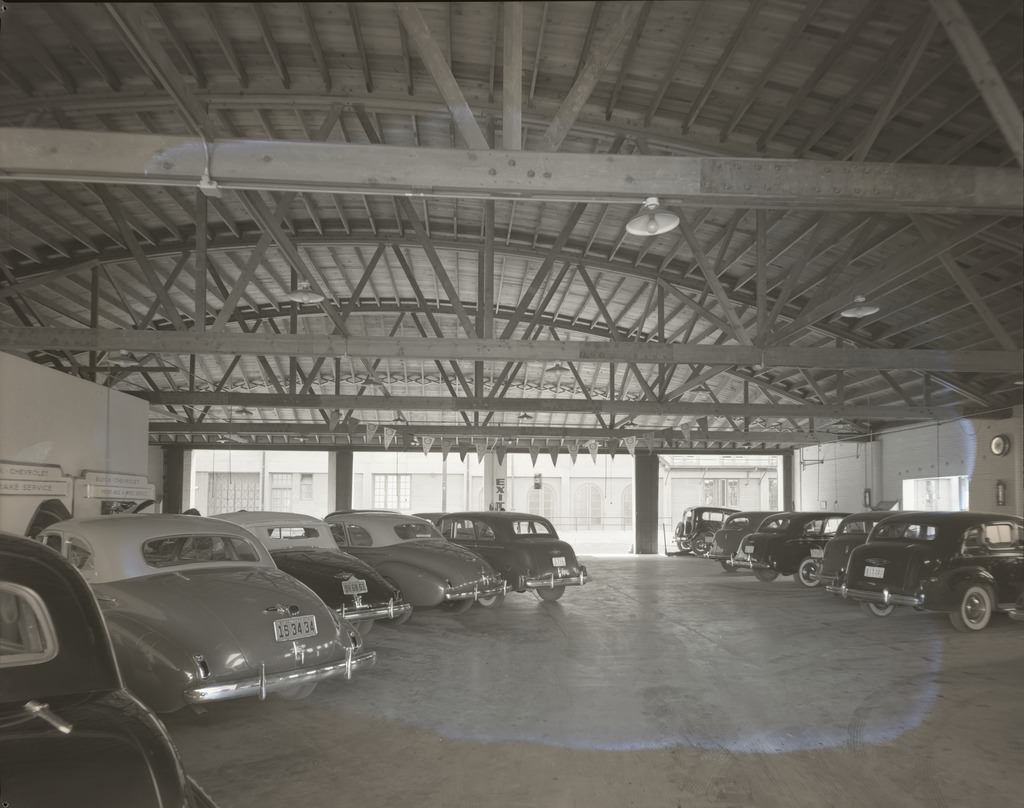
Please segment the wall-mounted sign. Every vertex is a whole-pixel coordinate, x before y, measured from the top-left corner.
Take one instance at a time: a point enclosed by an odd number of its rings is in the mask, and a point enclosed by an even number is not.
[[[58,465],[28,464],[0,461],[0,479],[9,480],[61,480],[64,476],[62,468]]]
[[[127,487],[142,488],[149,485],[149,479],[144,475],[140,475],[104,472],[90,471],[83,471],[82,478],[87,484],[101,486]]]
[[[86,488],[85,496],[90,499],[139,501],[153,498],[155,490],[154,485],[136,486],[121,486],[88,484]]]
[[[0,495],[40,496],[53,497],[66,497],[69,493],[69,482],[65,480],[43,480],[39,481],[28,479],[0,479]]]

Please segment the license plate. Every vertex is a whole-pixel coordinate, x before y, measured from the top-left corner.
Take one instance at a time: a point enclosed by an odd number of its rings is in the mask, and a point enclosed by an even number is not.
[[[823,558],[824,550],[820,548],[812,548],[810,551],[810,556],[813,558]]]
[[[864,567],[864,576],[869,578],[884,579],[885,571],[884,567],[869,566]]]
[[[351,578],[342,581],[343,594],[351,595],[367,593],[368,589],[365,580],[357,578]]]
[[[748,545],[744,547],[744,553],[745,553],[749,555],[753,553],[755,548],[753,545]]]
[[[316,619],[314,615],[300,615],[292,617],[275,620],[273,624],[276,641],[283,642],[316,635],[317,631]]]
[[[566,567],[566,561],[564,557],[552,557],[552,563],[554,567]]]

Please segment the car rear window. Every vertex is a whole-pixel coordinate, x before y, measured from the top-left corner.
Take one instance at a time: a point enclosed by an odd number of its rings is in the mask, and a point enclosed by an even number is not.
[[[154,567],[162,568],[202,563],[217,563],[260,562],[260,554],[251,543],[239,537],[210,535],[190,535],[152,539],[142,545],[142,555],[147,564]]]
[[[25,666],[47,662],[57,655],[56,634],[48,610],[39,595],[33,590],[12,582],[0,581],[0,668]]]
[[[764,523],[759,527],[759,531],[770,532],[781,532],[787,530],[790,526],[791,520],[787,518],[780,518],[778,519],[772,519]]]
[[[747,517],[733,517],[725,521],[724,527],[735,528],[745,527],[750,524],[750,519]]]
[[[416,522],[402,523],[393,525],[393,531],[402,541],[429,539],[439,539],[443,538],[435,526],[427,521],[422,522]]]
[[[557,538],[557,535],[553,527],[549,523],[538,520],[512,520],[511,525],[513,534],[519,536],[534,537]]]
[[[292,540],[296,539],[315,538],[319,538],[320,533],[318,529],[314,527],[273,527],[267,529],[268,537],[275,539]]]
[[[872,535],[872,540],[891,541],[891,540],[930,541],[934,540],[939,532],[935,525],[929,525],[905,521],[880,523],[876,526]]]
[[[1010,548],[1021,544],[1022,538],[1021,526],[1008,523],[993,523],[982,526],[983,536],[985,545],[992,548]]]
[[[841,524],[836,535],[857,534],[868,534],[875,523],[867,520],[853,520]]]

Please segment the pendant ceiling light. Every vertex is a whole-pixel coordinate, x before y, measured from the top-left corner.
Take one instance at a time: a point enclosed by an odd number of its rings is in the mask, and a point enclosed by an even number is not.
[[[627,233],[640,236],[655,236],[671,231],[679,225],[679,217],[670,211],[661,208],[657,197],[649,197],[644,201],[641,213],[629,220],[626,226]]]
[[[865,302],[865,297],[861,295],[857,295],[854,299],[854,305],[847,307],[841,311],[841,316],[851,318],[862,318],[876,314],[881,310],[878,306],[871,304]]]
[[[569,369],[565,366],[559,362],[545,369],[545,372],[550,373],[559,373],[564,372]]]
[[[290,301],[302,304],[317,304],[324,301],[324,296],[316,291],[312,290],[309,283],[300,283],[297,288],[286,295],[286,298]]]
[[[522,421],[528,420],[532,420],[533,418],[531,415],[525,412],[521,412],[517,418]]]

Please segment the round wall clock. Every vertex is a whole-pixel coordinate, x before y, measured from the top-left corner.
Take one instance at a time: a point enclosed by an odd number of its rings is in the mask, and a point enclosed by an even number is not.
[[[1010,438],[1006,435],[1001,434],[992,438],[990,445],[991,452],[995,455],[1000,456],[1007,454],[1010,449]]]

